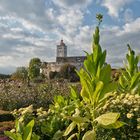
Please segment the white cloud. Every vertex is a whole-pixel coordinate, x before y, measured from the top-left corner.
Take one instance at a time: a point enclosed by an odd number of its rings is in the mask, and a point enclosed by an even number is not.
[[[103,0],[102,2],[102,6],[106,7],[108,10],[108,14],[113,17],[117,18],[119,16],[119,12],[121,12],[121,11],[125,5],[126,5],[132,2],[133,1],[135,0]]]
[[[92,1],[93,0],[52,0],[54,3],[55,4],[61,7],[66,8],[77,8],[75,9],[80,8],[84,8],[88,6]]]
[[[140,34],[140,18],[137,18],[137,19],[130,23],[126,23],[123,27],[115,26],[114,27],[106,26],[101,30],[101,44],[104,49],[107,49],[107,54],[108,52],[107,59],[107,60],[112,66],[117,67],[123,66],[123,60],[127,51],[127,44],[130,44],[133,50],[134,49],[138,54],[140,51],[139,49],[138,49],[140,45],[140,38],[139,40]]]
[[[128,34],[130,34],[139,33],[140,31],[140,18],[137,18],[136,20],[129,22],[131,23],[126,23],[123,27],[122,26],[123,30],[120,30],[117,35],[124,35],[124,36]]]
[[[124,13],[124,19],[125,23],[127,23],[133,21],[133,11],[130,9],[126,9]]]
[[[57,19],[58,19],[58,22],[59,24],[66,33],[70,35],[72,34],[73,35],[75,34],[79,26],[81,26],[83,18],[84,17],[82,12],[79,10],[71,10],[69,11],[65,10],[61,10],[61,14],[59,15]]]

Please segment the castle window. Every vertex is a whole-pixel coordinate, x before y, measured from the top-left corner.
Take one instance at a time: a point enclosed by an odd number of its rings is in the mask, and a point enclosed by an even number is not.
[[[81,59],[79,58],[75,59],[79,62],[81,62]]]

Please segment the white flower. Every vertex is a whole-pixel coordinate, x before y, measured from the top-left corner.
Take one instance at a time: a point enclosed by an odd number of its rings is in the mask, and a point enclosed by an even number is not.
[[[137,121],[140,122],[140,118],[137,118]]]
[[[137,129],[140,129],[140,125],[139,126],[138,124]]]
[[[123,102],[125,103],[123,104],[127,104],[128,102],[128,100],[126,98]]]
[[[15,131],[15,129],[11,129],[10,132],[14,133]]]
[[[135,115],[131,113],[127,113],[127,118],[129,119],[133,117]]]

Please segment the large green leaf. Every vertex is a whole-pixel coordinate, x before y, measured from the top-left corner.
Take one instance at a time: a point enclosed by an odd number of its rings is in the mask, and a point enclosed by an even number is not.
[[[109,83],[111,79],[111,66],[109,65],[107,65],[103,67],[101,71],[100,80],[101,82],[102,80],[104,84]]]
[[[32,133],[32,129],[34,125],[34,120],[31,120],[25,127],[23,133],[23,140],[31,140]]]
[[[86,132],[83,137],[82,140],[96,140],[96,132],[94,130],[90,130]]]
[[[72,130],[76,127],[76,123],[74,122],[72,122],[66,129],[66,130],[63,135],[64,136],[65,136],[69,135]]]
[[[84,61],[84,65],[88,73],[89,71],[90,75],[95,75],[95,66],[94,61],[92,61],[88,59]]]
[[[99,124],[105,126],[111,125],[115,123],[118,119],[120,116],[120,114],[119,113],[115,113],[109,112],[111,113],[107,113],[102,115],[95,119],[98,123]]]
[[[90,93],[90,89],[91,88],[92,88],[89,82],[91,81],[91,78],[87,72],[86,73],[84,69],[81,69],[80,72],[77,72],[78,76],[79,75],[82,87],[85,87],[88,93]],[[88,87],[90,86],[90,88]]]

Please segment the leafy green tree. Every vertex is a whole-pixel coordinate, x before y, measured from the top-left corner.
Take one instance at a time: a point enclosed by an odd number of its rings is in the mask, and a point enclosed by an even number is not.
[[[32,80],[40,76],[41,60],[38,58],[32,58],[29,63],[28,75],[30,80]]]
[[[11,78],[15,80],[20,80],[24,82],[28,81],[27,80],[28,74],[27,68],[25,67],[18,67],[14,73],[12,74]]]

